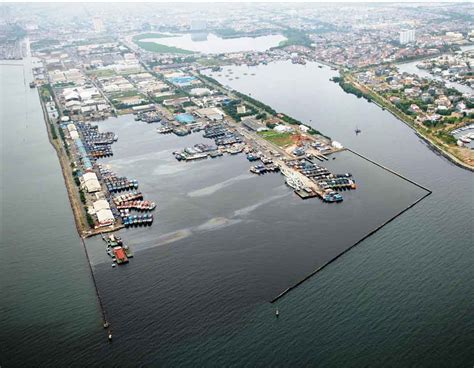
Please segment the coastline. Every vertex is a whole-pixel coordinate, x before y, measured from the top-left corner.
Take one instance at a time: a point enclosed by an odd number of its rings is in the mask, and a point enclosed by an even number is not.
[[[412,129],[418,137],[428,144],[429,147],[437,152],[454,164],[466,170],[474,172],[474,167],[464,162],[446,150],[441,146],[423,133],[414,122],[410,122],[408,119],[404,118],[403,114],[396,109],[392,104],[387,102],[383,103],[377,100],[385,101],[384,97],[374,92],[370,89],[354,81],[352,75],[350,75],[346,80],[346,82],[350,83],[353,87],[364,93],[368,93],[371,98],[371,102],[383,109],[389,111],[392,115]]]
[[[71,162],[64,151],[62,143],[59,141],[61,137],[54,138],[51,130],[51,126],[61,129],[58,125],[52,122],[49,117],[44,102],[41,97],[39,90],[37,88],[38,97],[42,108],[44,121],[46,128],[48,139],[56,152],[64,181],[67,190],[69,201],[73,214],[77,231],[81,238],[86,238],[103,233],[112,232],[123,228],[123,225],[113,225],[108,227],[93,229],[90,228],[84,215],[82,207],[84,207],[80,200],[76,186],[72,179],[70,172],[70,168]]]

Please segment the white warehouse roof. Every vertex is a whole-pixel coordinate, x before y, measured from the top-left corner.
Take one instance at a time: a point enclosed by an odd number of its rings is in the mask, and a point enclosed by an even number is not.
[[[109,209],[102,209],[96,213],[98,221],[101,226],[107,226],[113,224],[115,221],[112,211]]]
[[[95,212],[98,212],[105,209],[109,209],[110,211],[110,206],[108,202],[104,199],[100,199],[102,200],[98,200],[93,203],[93,207]]]
[[[82,176],[84,183],[84,185],[89,193],[96,192],[101,190],[101,186],[99,182],[95,173],[86,173]]]

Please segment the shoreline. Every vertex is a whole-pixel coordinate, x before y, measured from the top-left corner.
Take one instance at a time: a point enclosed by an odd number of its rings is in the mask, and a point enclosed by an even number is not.
[[[419,128],[418,130],[415,124],[416,123],[412,123],[403,118],[402,113],[397,111],[392,104],[387,102],[386,105],[381,103],[377,99],[385,100],[385,98],[374,92],[370,89],[354,81],[351,75],[345,80],[355,88],[364,93],[365,91],[370,95],[371,99],[370,103],[373,103],[384,110],[388,111],[398,120],[402,122],[413,130],[417,136],[423,140],[432,149],[439,153],[448,160],[452,163],[464,169],[469,171],[474,172],[474,167],[464,162],[455,156],[451,153],[442,148],[437,142],[435,142],[430,138],[423,134]],[[366,90],[362,90],[363,87]]]
[[[58,159],[69,200],[75,222],[76,230],[81,238],[86,238],[105,233],[116,231],[125,227],[122,225],[114,225],[106,227],[94,229],[90,228],[84,215],[81,207],[85,206],[78,197],[78,192],[75,184],[72,180],[72,176],[69,171],[71,163],[69,157],[64,152],[63,146],[58,135],[55,141],[52,134],[51,127],[52,126],[56,129],[62,129],[59,125],[50,121],[44,101],[42,100],[38,87],[37,89],[38,96],[43,114],[43,118],[46,128],[48,139],[55,151]]]

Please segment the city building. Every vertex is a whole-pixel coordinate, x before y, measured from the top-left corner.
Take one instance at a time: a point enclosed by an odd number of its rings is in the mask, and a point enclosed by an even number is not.
[[[104,27],[102,19],[98,17],[94,17],[93,20],[93,24],[94,30],[96,33],[100,33],[104,31]]]
[[[415,30],[404,30],[400,32],[400,44],[403,45],[410,43],[414,43],[416,39],[415,36]]]

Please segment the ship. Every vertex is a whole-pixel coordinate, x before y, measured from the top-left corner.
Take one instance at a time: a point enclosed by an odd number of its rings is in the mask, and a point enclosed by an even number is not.
[[[112,234],[106,237],[105,238],[102,234],[102,238],[107,245],[106,253],[118,264],[128,263],[128,258],[133,257],[133,254],[129,247],[123,244],[122,240],[118,235]]]
[[[281,168],[281,170],[282,174],[286,177],[286,181],[285,179],[286,184],[295,190],[299,190],[305,186],[297,174],[293,172],[286,168]]]
[[[124,250],[121,246],[117,246],[113,248],[113,253],[115,257],[115,260],[117,264],[121,264],[128,263],[129,261],[126,254]]]

